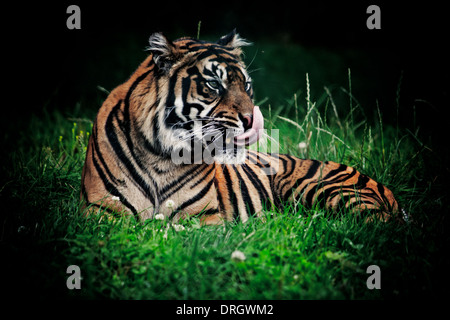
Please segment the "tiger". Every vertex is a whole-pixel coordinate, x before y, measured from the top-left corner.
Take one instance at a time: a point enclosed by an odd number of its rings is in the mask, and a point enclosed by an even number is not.
[[[331,214],[338,214],[349,210],[359,216],[387,221],[398,213],[399,206],[393,194],[388,188],[349,166],[333,162],[299,158],[293,155],[260,152],[247,148],[262,137],[264,130],[264,118],[259,107],[254,105],[252,80],[243,61],[243,47],[251,44],[234,30],[213,42],[186,37],[171,41],[159,31],[149,37],[148,55],[128,80],[111,91],[99,110],[93,125],[87,147],[81,182],[81,197],[87,212],[101,209],[108,214],[121,214],[133,215],[139,220],[153,219],[157,216],[175,222],[188,217],[198,217],[203,225],[219,225],[229,221],[246,221],[251,217],[261,217],[269,210],[279,211],[287,205],[301,205],[308,208],[322,208]]]

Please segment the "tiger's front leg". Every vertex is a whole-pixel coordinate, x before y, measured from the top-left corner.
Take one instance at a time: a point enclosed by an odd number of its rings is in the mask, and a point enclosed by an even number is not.
[[[392,215],[398,212],[398,205],[392,192],[386,187],[351,167],[330,161],[304,160],[288,155],[279,155],[278,172],[273,176],[273,189],[281,203],[288,201],[301,204],[307,207],[321,206],[331,211],[338,212],[343,209],[347,209],[356,214],[367,212],[375,212],[375,217],[384,221],[390,219]],[[370,215],[366,220],[373,219]]]

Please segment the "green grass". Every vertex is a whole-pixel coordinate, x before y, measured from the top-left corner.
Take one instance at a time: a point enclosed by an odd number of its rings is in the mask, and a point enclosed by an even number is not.
[[[180,222],[185,229],[178,231],[166,221],[137,221],[132,217],[107,217],[101,213],[85,218],[79,207],[80,174],[84,161],[85,149],[93,118],[92,112],[75,111],[69,116],[57,111],[49,111],[38,117],[32,117],[27,130],[17,134],[17,146],[3,165],[4,176],[0,190],[2,202],[8,204],[2,214],[1,245],[8,291],[11,297],[138,299],[375,299],[437,297],[443,290],[442,279],[449,261],[446,250],[449,244],[442,212],[448,212],[449,203],[437,177],[445,168],[431,146],[418,134],[419,128],[388,124],[378,109],[374,118],[369,117],[353,95],[354,82],[348,69],[342,77],[347,85],[330,87],[311,93],[311,75],[305,74],[305,86],[294,95],[286,96],[282,105],[259,96],[267,127],[280,129],[280,152],[307,158],[336,161],[350,165],[388,186],[415,221],[404,225],[377,222],[366,224],[345,213],[338,217],[330,217],[320,210],[308,210],[298,205],[287,206],[282,212],[265,212],[264,219],[251,219],[246,223],[229,223],[220,227],[200,227],[196,218]],[[66,268],[72,264],[80,266],[82,278],[81,290],[68,290],[66,286]],[[382,271],[381,290],[369,290],[366,285],[368,265],[378,265]],[[246,256],[245,261],[235,261],[230,257],[237,249]],[[300,142],[305,142],[306,148],[298,148]]]

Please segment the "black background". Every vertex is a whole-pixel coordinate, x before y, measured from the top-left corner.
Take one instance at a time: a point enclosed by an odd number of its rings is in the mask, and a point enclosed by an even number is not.
[[[78,100],[90,100],[90,88],[108,80],[97,81],[92,80],[99,74],[107,80],[109,73],[121,66],[111,66],[111,70],[97,70],[90,60],[92,56],[104,55],[100,59],[108,59],[108,50],[116,50],[125,37],[142,45],[137,48],[145,58],[144,49],[150,34],[160,30],[170,37],[196,36],[198,20],[202,22],[201,33],[223,35],[236,28],[241,35],[256,44],[261,38],[277,41],[286,39],[306,47],[319,47],[331,52],[345,49],[382,56],[372,67],[392,70],[389,77],[379,80],[379,87],[390,87],[389,97],[377,96],[377,99],[395,102],[394,94],[402,71],[404,75],[402,86],[402,103],[405,108],[416,107],[417,118],[425,134],[435,133],[435,140],[442,146],[447,145],[447,108],[449,96],[449,81],[447,9],[442,2],[368,1],[302,1],[297,3],[292,1],[212,1],[208,2],[188,1],[179,2],[167,1],[141,1],[111,2],[64,1],[51,3],[16,3],[4,6],[2,25],[3,34],[2,41],[4,80],[3,90],[7,93],[2,109],[2,125],[5,130],[19,122],[25,124],[30,115],[39,115],[44,108],[72,108]],[[66,10],[70,4],[77,4],[81,9],[81,30],[69,30],[66,26],[67,15]],[[381,30],[368,30],[366,26],[367,15],[366,10],[370,4],[377,4],[381,10]],[[394,103],[380,105],[386,115],[393,114]],[[123,82],[130,75],[128,70],[123,78]],[[109,89],[120,83],[111,83]]]
[[[368,51],[381,49],[388,54],[384,65],[405,70],[412,69],[417,81],[410,91],[424,90],[421,99],[428,99],[438,106],[448,98],[448,39],[446,16],[446,8],[442,2],[415,2],[353,1],[305,1],[297,2],[271,1],[267,3],[248,1],[215,1],[206,3],[194,1],[175,2],[165,1],[92,2],[81,1],[75,2],[62,1],[52,4],[37,2],[27,4],[17,3],[2,12],[8,18],[3,29],[3,49],[9,57],[4,63],[17,78],[14,84],[24,95],[43,100],[47,99],[55,84],[69,77],[81,81],[90,75],[79,74],[77,68],[88,54],[94,54],[97,49],[106,45],[114,47],[114,38],[121,34],[128,34],[142,38],[145,43],[151,33],[159,31],[172,35],[197,36],[197,21],[202,21],[202,32],[225,34],[236,27],[240,34],[254,42],[261,38],[272,38],[276,40],[288,35],[290,40],[308,46],[319,46],[331,50],[344,47]],[[66,26],[67,6],[75,3],[81,7],[81,30],[68,30]],[[367,7],[371,4],[377,4],[381,9],[381,30],[370,30],[366,29]]]

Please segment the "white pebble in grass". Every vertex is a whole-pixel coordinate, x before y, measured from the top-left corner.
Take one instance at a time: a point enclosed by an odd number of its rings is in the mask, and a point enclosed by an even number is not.
[[[305,142],[300,142],[298,145],[299,149],[303,151],[304,150],[307,148],[307,143]]]
[[[236,262],[241,262],[245,260],[246,258],[245,254],[242,252],[238,250],[235,250],[231,255],[231,260],[232,260]]]
[[[174,224],[172,225],[175,231],[177,232],[185,230],[185,227],[181,225],[177,224]]]

